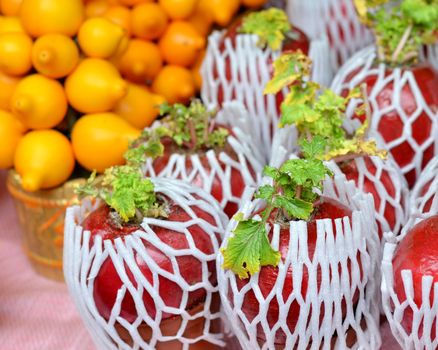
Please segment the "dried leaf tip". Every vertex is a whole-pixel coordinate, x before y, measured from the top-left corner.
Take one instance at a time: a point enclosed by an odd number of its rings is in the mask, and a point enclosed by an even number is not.
[[[252,13],[244,17],[240,31],[247,34],[256,34],[259,38],[258,45],[264,48],[267,46],[273,50],[277,50],[281,49],[282,44],[285,39],[287,34],[291,31],[291,25],[288,20],[286,13],[282,10],[277,8],[273,8],[266,10]]]

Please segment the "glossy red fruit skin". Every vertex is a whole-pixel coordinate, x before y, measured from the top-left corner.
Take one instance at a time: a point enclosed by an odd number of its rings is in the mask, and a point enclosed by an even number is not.
[[[356,163],[352,160],[350,160],[338,165],[348,180],[353,180],[357,186],[359,182],[359,170]],[[374,206],[378,212],[381,202],[381,196],[377,190],[373,181],[369,177],[364,177],[363,188],[364,192],[372,195],[374,199]],[[383,170],[380,179],[388,194],[393,198],[396,196],[396,189],[390,175],[387,171]],[[384,211],[384,216],[392,230],[396,226],[396,209],[389,203],[387,203],[385,213]],[[369,172],[374,175],[377,169],[376,168],[369,157],[363,157],[365,162],[366,167]],[[379,222],[378,224],[378,230],[379,238],[381,239],[383,235],[383,231]]]
[[[349,217],[351,221],[352,214],[351,210],[335,200],[328,198],[321,198],[322,200],[315,204],[315,209],[313,217],[308,223],[307,227],[308,231],[308,247],[310,260],[312,259],[316,246],[317,235],[316,220],[327,218],[333,219]],[[277,267],[265,266],[261,268],[259,275],[259,283],[260,289],[264,297],[268,295],[274,286],[278,276],[279,271]],[[249,290],[245,295],[242,309],[249,321],[253,320],[259,313],[259,304],[253,291]],[[281,228],[280,234],[279,249],[283,261],[288,253],[290,238],[289,226]],[[287,318],[287,324],[292,333],[297,325],[300,310],[299,305],[295,300],[290,307]],[[278,320],[279,316],[279,306],[275,297],[271,302],[267,316],[267,320],[270,327],[273,327]],[[293,271],[292,267],[289,267],[282,291],[283,300],[286,300],[293,291],[292,277]],[[308,279],[308,272],[304,267],[301,292],[304,297],[307,293]],[[277,332],[276,339],[276,344],[280,345],[285,343],[286,339],[284,334]],[[237,286],[239,290],[245,286],[249,280],[236,278]],[[259,339],[264,339],[264,331],[259,325],[257,330]],[[318,286],[322,277],[318,274]],[[269,238],[272,239],[272,230],[269,234]],[[353,297],[357,300],[358,294]]]
[[[175,147],[169,139],[163,139],[162,142],[165,148],[164,153],[162,156],[154,160],[153,167],[156,175],[159,176],[160,172],[166,167],[172,154],[176,152],[180,153],[184,153],[184,149],[175,150]],[[232,167],[230,177],[232,195],[239,198],[241,197],[246,186],[242,173],[234,168]],[[217,175],[212,181],[210,194],[221,204],[223,197],[222,183],[220,178]],[[205,151],[201,150],[198,154],[202,165],[206,174],[210,174],[212,170]],[[228,202],[224,209],[225,214],[230,218],[238,211],[238,204],[232,202]],[[204,187],[202,176],[198,173],[191,182],[192,185],[202,188]],[[193,164],[188,153],[186,157],[185,167],[187,175],[193,171]],[[252,176],[255,177],[255,171],[252,169],[250,163],[248,166]],[[219,159],[218,161],[223,170],[226,166]],[[232,135],[231,129],[230,131],[230,135]],[[223,152],[227,152],[226,148]]]
[[[287,39],[283,44],[282,53],[291,52],[301,50],[304,54],[308,55],[310,46],[310,42],[308,38],[300,29],[293,27],[292,30],[293,39]],[[219,48],[220,52],[225,51],[225,40],[230,38],[233,49],[236,45],[236,37],[240,34],[239,31],[241,27],[243,18],[241,17],[236,20],[228,29],[225,33],[220,43]],[[232,68],[230,59],[228,56],[225,60],[225,75],[228,82],[232,81]],[[224,96],[223,87],[220,83],[219,87],[217,99],[219,107],[221,107],[224,101]],[[280,111],[280,106],[283,100],[283,95],[280,91],[276,96],[277,111]],[[273,62],[271,57],[268,57],[266,63],[269,67],[271,78],[273,75]],[[213,73],[213,79],[218,79],[219,75],[215,66]],[[231,99],[236,99],[236,94],[234,90]]]
[[[400,243],[395,253],[393,261],[394,281],[394,289],[401,303],[406,300],[406,296],[401,275],[401,270],[411,270],[412,274],[414,291],[414,302],[419,308],[422,303],[422,276],[432,276],[434,283],[438,282],[438,215],[433,216],[424,220],[417,224],[411,229]],[[402,324],[408,334],[411,334],[413,314],[411,309],[407,308],[403,315]],[[430,303],[433,304],[433,298],[438,298],[438,294],[430,297]],[[435,339],[435,328],[433,327],[431,336]]]
[[[103,263],[94,281],[94,298],[97,309],[102,317],[108,320],[119,289],[124,286],[111,259],[107,258]],[[92,239],[98,235],[105,239],[113,241],[117,238],[123,238],[137,230],[144,230],[138,225],[124,225],[120,228],[114,225],[109,216],[110,208],[104,204],[89,215],[82,224],[83,228],[90,231]],[[176,258],[181,276],[190,284],[194,284],[202,280],[201,262],[192,256],[181,256]],[[160,275],[159,280],[159,294],[167,306],[179,307],[181,303],[182,291],[178,284]],[[161,241],[175,249],[185,249],[189,247],[183,234],[160,227],[154,227],[154,231]],[[191,225],[189,230],[198,249],[207,254],[212,254],[214,249],[210,238],[199,225]],[[148,253],[160,268],[169,272],[173,272],[173,268],[169,257],[146,241],[143,241]],[[122,302],[120,316],[129,322],[134,322],[138,315],[132,295],[127,292]],[[177,222],[183,222],[191,220],[188,214],[180,207],[173,203],[169,204],[170,211],[167,220]],[[144,262],[138,254],[134,251],[134,258],[141,272],[152,285],[153,280],[151,268]],[[190,293],[188,299],[187,310],[204,300],[206,293],[204,289],[199,289]],[[156,314],[156,309],[154,301],[150,294],[144,289],[143,294],[143,300],[145,308],[150,317],[154,318]],[[196,216],[214,225],[214,219],[207,213],[196,207],[191,207]],[[211,276],[210,282],[216,283],[215,263],[211,261],[208,265]],[[131,283],[137,286],[129,266],[124,265]],[[163,313],[163,319],[175,316],[168,313]]]
[[[434,112],[438,112],[438,72],[431,66],[427,64],[422,64],[417,66],[402,69],[401,74],[406,71],[411,71],[418,85],[420,91],[426,104]],[[399,114],[396,110],[392,110],[381,119],[377,128],[378,132],[387,143],[399,138],[404,132],[404,124]],[[412,125],[412,136],[420,146],[430,137],[432,130],[432,123],[427,114],[423,111]],[[415,150],[411,147],[407,141],[404,142],[390,150],[390,151],[396,162],[401,168],[411,163],[415,154]],[[398,97],[402,108],[407,115],[411,115],[417,110],[417,105],[415,96],[408,84],[405,84],[401,96]],[[393,83],[386,85],[375,97],[378,109],[381,110],[392,105],[394,92],[393,87]],[[357,86],[363,83],[367,84],[367,90],[368,96],[372,96],[374,88],[378,78],[378,75],[370,75]],[[422,164],[423,169],[434,155],[433,143],[424,153]],[[410,188],[415,184],[416,178],[415,169],[405,174]],[[350,82],[358,72],[354,71],[347,77],[346,82]],[[385,77],[393,73],[392,69],[387,66]],[[365,116],[359,116],[355,115],[354,118],[364,121]],[[344,96],[349,92],[343,91]]]

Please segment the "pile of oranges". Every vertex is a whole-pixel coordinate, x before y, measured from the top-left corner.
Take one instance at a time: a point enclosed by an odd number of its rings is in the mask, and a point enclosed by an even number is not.
[[[14,167],[21,177],[23,189],[31,191],[59,186],[70,177],[77,161],[84,168],[101,172],[110,166],[123,163],[123,154],[131,140],[135,139],[143,128],[151,124],[158,114],[157,106],[165,101],[172,103],[186,103],[199,92],[201,81],[199,73],[208,34],[214,25],[227,26],[242,5],[252,8],[260,7],[266,0],[0,0],[0,168]],[[68,115],[80,116],[71,120]]]

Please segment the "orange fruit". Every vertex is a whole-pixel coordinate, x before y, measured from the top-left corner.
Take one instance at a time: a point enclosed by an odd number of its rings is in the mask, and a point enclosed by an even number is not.
[[[26,127],[33,129],[46,129],[54,127],[62,121],[67,111],[67,101],[63,87],[57,80],[51,79],[39,74],[33,74],[21,79],[17,85],[10,100],[11,111],[21,120]]]
[[[189,69],[173,65],[164,66],[153,82],[152,89],[155,93],[164,97],[166,101],[172,104],[175,103],[187,103],[195,95],[196,91],[195,82],[192,74]]]
[[[0,109],[7,110],[11,109],[10,108],[10,100],[14,91],[20,80],[20,78],[9,76],[1,72],[0,73]]]
[[[127,7],[121,6],[112,6],[107,9],[103,15],[104,17],[108,19],[115,24],[119,26],[125,30],[125,33],[128,37],[131,36],[131,11]]]
[[[53,33],[62,34],[69,36],[75,36],[84,18],[84,8],[82,0],[23,0],[20,11],[20,16],[24,29],[33,37],[38,37],[45,34],[49,34]]]
[[[18,144],[14,158],[14,166],[21,179],[22,188],[28,191],[36,191],[42,189],[46,189],[58,186],[67,180],[73,172],[75,161],[71,144],[67,137],[55,130],[36,130],[28,133],[22,137]]]
[[[254,9],[259,8],[265,4],[267,0],[241,0],[242,5],[249,8]]]
[[[12,33],[16,32],[21,33],[25,33],[25,31],[23,27],[19,18],[20,17],[12,16],[0,16],[0,35],[4,33]]]
[[[166,29],[168,22],[168,18],[165,12],[162,7],[155,3],[145,3],[134,7],[131,14],[131,26],[133,35],[139,38],[147,40],[154,40],[160,38]]]
[[[206,50],[203,50],[198,56],[194,65],[192,69],[192,73],[194,78],[195,84],[197,91],[200,91],[202,86],[202,78],[201,71],[200,71],[203,61],[205,57]]]
[[[136,39],[131,39],[129,42],[128,47],[124,54],[119,58],[117,65],[122,75],[128,80],[139,83],[144,83],[148,81],[152,81],[158,73],[162,67],[162,60],[160,51],[156,44],[152,42]]]
[[[124,29],[119,26],[108,19],[103,17],[94,17],[86,20],[81,26],[77,38],[79,44],[82,50],[88,57],[99,58],[109,58],[121,51],[126,49],[127,39]]]
[[[23,135],[25,128],[18,120],[15,116],[8,112],[0,109],[0,169],[5,169],[9,168],[13,166],[14,159],[14,155],[18,144]]]
[[[118,0],[118,1],[121,5],[128,6],[133,6],[144,3],[149,3],[155,1],[153,0]]]
[[[210,32],[213,25],[214,18],[209,4],[209,0],[199,0],[195,9],[191,16],[187,19],[200,34],[206,37]]]
[[[85,17],[88,18],[103,16],[106,11],[110,8],[110,4],[105,0],[91,0],[86,3],[84,9]]]
[[[165,61],[170,64],[188,67],[195,63],[197,57],[205,45],[205,38],[197,32],[193,25],[186,21],[173,21],[168,27],[166,31],[161,38],[159,42],[159,45],[162,56]]]
[[[159,0],[158,3],[164,10],[170,18],[175,20],[188,18],[194,11],[196,7],[198,0]]]
[[[79,51],[75,42],[68,36],[60,34],[47,34],[38,38],[35,42],[32,49],[32,59],[33,65],[38,72],[50,78],[61,78],[66,76],[72,72],[77,65],[79,60]]]
[[[85,168],[91,171],[103,172],[106,168],[116,165],[120,165],[124,163],[123,155],[128,148],[129,143],[133,141],[140,135],[141,131],[133,127],[129,123],[113,113],[100,113],[96,114],[85,115],[76,122],[73,128],[71,136],[74,153],[79,163]]]
[[[111,110],[125,95],[127,91],[127,83],[121,77],[115,66],[105,60],[93,58],[87,58],[80,62],[76,69],[68,77],[65,82],[65,89],[68,100],[75,109],[83,113],[98,113]]]
[[[223,27],[227,26],[231,21],[239,9],[240,7],[240,0],[208,0],[209,4],[215,23]]]
[[[115,113],[127,121],[133,126],[137,128],[142,129],[152,124],[152,123],[159,114],[159,105],[165,102],[165,100],[162,96],[151,93],[143,86],[133,84],[129,84],[128,91],[126,95],[118,104],[113,111]]]
[[[21,3],[22,5],[23,0],[0,0],[0,13],[1,13],[6,16],[15,16],[19,14]]]
[[[31,38],[27,34],[21,33],[5,33],[0,35],[0,70],[5,74],[18,76],[26,74],[32,67],[31,56],[32,47],[33,43]]]

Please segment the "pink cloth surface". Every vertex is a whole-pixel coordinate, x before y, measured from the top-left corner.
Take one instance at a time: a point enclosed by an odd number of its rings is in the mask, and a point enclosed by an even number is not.
[[[33,271],[31,266],[21,248],[20,241],[21,232],[11,197],[7,192],[5,185],[6,173],[0,170],[0,350],[94,350],[95,348],[89,335],[79,316],[64,284],[52,281],[40,276]],[[388,325],[384,324],[382,328],[383,345],[381,350],[400,350],[391,334]],[[227,350],[233,350],[230,346]]]

